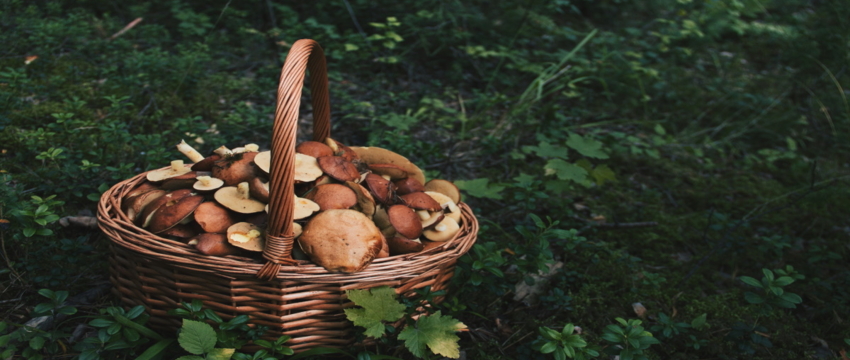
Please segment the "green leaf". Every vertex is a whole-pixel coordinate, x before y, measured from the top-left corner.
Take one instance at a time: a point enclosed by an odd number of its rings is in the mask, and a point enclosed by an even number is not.
[[[583,137],[580,135],[574,133],[570,133],[566,145],[574,149],[584,156],[592,158],[603,159],[607,159],[609,156],[602,148],[604,144],[597,140],[587,137]]]
[[[796,304],[802,303],[802,298],[798,295],[794,293],[785,293],[780,296],[780,298],[791,303]]]
[[[199,356],[191,355],[185,355],[187,356],[182,356],[174,360],[204,360],[204,358]]]
[[[183,324],[178,339],[180,346],[185,350],[190,353],[198,355],[210,352],[214,349],[216,342],[216,336],[215,332],[211,326],[205,323],[193,320],[183,319]]]
[[[34,228],[28,227],[23,230],[24,237],[31,237],[36,233],[36,229]]]
[[[164,350],[170,345],[174,342],[174,339],[165,339],[158,342],[144,351],[140,356],[134,360],[151,360]]]
[[[539,351],[542,353],[546,354],[554,352],[557,348],[557,342],[551,341],[553,342],[548,342],[543,345],[540,349]]]
[[[206,358],[208,360],[229,360],[232,356],[236,349],[228,349],[216,348],[211,351],[207,353]]]
[[[433,353],[445,356],[451,358],[460,358],[458,342],[460,338],[454,332],[466,328],[466,325],[449,316],[442,316],[441,311],[437,311],[433,315],[420,317],[414,326],[408,326],[398,334],[398,339],[405,340],[405,345],[416,357],[426,357],[425,349],[426,345]]]
[[[707,325],[706,324],[707,317],[707,313],[705,313],[694,319],[691,323],[691,327],[698,330],[702,330],[703,326]]]
[[[345,309],[346,317],[356,325],[366,328],[364,334],[374,338],[380,338],[386,332],[382,321],[395,321],[404,316],[405,306],[396,300],[396,294],[394,289],[386,286],[382,286],[368,290],[350,290],[346,291],[349,299],[356,305],[363,308]]]
[[[156,332],[142,325],[131,320],[122,315],[116,313],[112,315],[120,324],[124,326],[129,327],[137,331],[141,334],[149,338],[157,340],[164,340],[163,336]]]
[[[796,280],[792,278],[787,276],[782,276],[772,282],[774,286],[779,286],[781,287],[786,286],[794,282]]]
[[[756,294],[751,292],[746,292],[744,295],[746,301],[752,304],[759,304],[764,303],[765,299],[759,295]]]
[[[612,169],[606,165],[602,164],[597,166],[592,170],[591,175],[594,179],[597,185],[601,185],[608,181],[613,182],[617,179]]]
[[[489,184],[489,179],[485,178],[478,178],[480,179],[468,180],[455,180],[454,183],[458,188],[465,191],[469,196],[481,198],[500,199],[502,198],[501,191],[504,190],[505,186],[493,184]]]
[[[29,344],[30,348],[37,350],[41,350],[44,345],[45,341],[45,338],[40,336],[36,336],[31,339],[30,338]]]
[[[113,324],[114,322],[110,320],[102,318],[96,318],[89,322],[90,327],[91,326],[100,328],[107,327]]]
[[[577,165],[565,161],[561,159],[551,159],[544,166],[545,175],[555,175],[562,180],[569,180],[581,184],[589,184],[587,170]]]
[[[554,145],[544,141],[542,141],[536,146],[523,146],[522,148],[523,152],[528,153],[528,154],[533,153],[541,157],[548,158],[566,158],[568,155],[568,148],[558,145]]]
[[[741,276],[739,279],[743,282],[749,285],[754,286],[760,288],[762,288],[762,283],[754,278],[746,276]]]

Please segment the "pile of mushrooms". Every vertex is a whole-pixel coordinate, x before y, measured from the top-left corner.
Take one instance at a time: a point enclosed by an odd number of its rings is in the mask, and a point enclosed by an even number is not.
[[[349,147],[329,138],[325,142],[307,141],[296,145],[294,228],[298,246],[294,247],[293,258],[315,262],[329,271],[350,273],[362,270],[375,258],[414,253],[437,246],[457,236],[462,219],[458,204],[462,198],[458,188],[449,181],[438,179],[427,181],[421,169],[400,154],[378,147]],[[170,167],[147,172],[147,180],[123,197],[122,210],[134,224],[160,236],[188,243],[205,255],[216,256],[236,255],[249,256],[262,252],[268,211],[270,150],[261,152],[255,143],[234,149],[220,147],[206,157],[182,141],[176,148],[193,163],[186,164],[181,160],[173,160]]]

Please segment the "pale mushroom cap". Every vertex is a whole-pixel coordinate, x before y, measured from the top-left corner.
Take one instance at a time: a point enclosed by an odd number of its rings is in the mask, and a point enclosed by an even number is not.
[[[266,173],[270,173],[270,163],[271,151],[264,151],[257,154],[254,159],[255,164],[263,171]]]
[[[446,216],[443,220],[431,229],[427,229],[422,232],[423,236],[432,241],[439,242],[447,241],[451,239],[459,232],[460,228],[457,222],[450,217]]]
[[[349,273],[359,271],[366,267],[377,255],[383,247],[383,242],[380,230],[363,214],[355,210],[335,209],[321,212],[308,222],[299,239],[299,243],[303,251],[317,264],[332,272],[342,272]]]
[[[227,230],[227,241],[234,246],[247,250],[256,252],[263,251],[264,245],[264,239],[260,227],[247,222],[241,222],[230,226]]]
[[[224,185],[224,181],[220,179],[207,176],[198,176],[195,183],[193,185],[193,189],[200,191],[209,191],[217,189]]]
[[[462,215],[459,207],[447,196],[441,193],[429,191],[426,191],[425,194],[427,194],[437,201],[445,211],[446,216],[451,218],[460,224],[462,217]]]
[[[295,196],[294,201],[295,202],[293,219],[296,220],[302,219],[311,216],[315,212],[320,211],[320,206],[315,202],[309,199],[297,197]]]
[[[456,204],[460,203],[461,199],[461,195],[460,191],[455,184],[447,180],[439,179],[433,179],[424,184],[425,191],[431,191],[441,193],[447,196]]]
[[[265,210],[265,204],[259,201],[250,198],[248,195],[247,183],[241,183],[239,185],[245,184],[245,188],[244,192],[238,188],[239,186],[229,186],[221,188],[215,192],[214,197],[217,202],[228,209],[241,213],[247,214],[259,212]]]
[[[191,166],[184,165],[182,160],[173,160],[170,167],[149,171],[146,175],[147,181],[156,182],[161,181],[169,178],[182,175],[191,172]]]
[[[296,153],[295,156],[295,163],[294,180],[298,182],[308,182],[313,181],[320,177],[323,173],[321,168],[319,166],[316,158],[307,155]]]

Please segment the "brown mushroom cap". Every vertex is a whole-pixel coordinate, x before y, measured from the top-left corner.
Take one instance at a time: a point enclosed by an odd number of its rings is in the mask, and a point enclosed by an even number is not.
[[[159,182],[166,179],[185,174],[192,171],[190,167],[185,165],[182,160],[173,160],[170,167],[149,171],[146,175],[147,180],[153,182]]]
[[[382,247],[378,254],[375,258],[377,259],[380,258],[385,258],[390,256],[390,248],[387,239],[387,237],[382,234]]]
[[[388,244],[391,255],[397,255],[413,253],[421,251],[425,248],[421,241],[408,239],[402,236],[395,236],[388,239]]]
[[[326,156],[333,156],[335,151],[327,145],[320,142],[312,141],[306,141],[297,145],[295,149],[296,153],[299,153],[311,156],[311,157],[318,158]]]
[[[193,184],[196,183],[196,180],[198,173],[194,171],[191,171],[184,174],[172,177],[166,179],[161,182],[160,188],[164,190],[189,189],[193,188]]]
[[[257,177],[252,179],[248,182],[249,186],[249,193],[251,197],[261,202],[265,203],[269,203],[269,192],[268,183],[264,183],[260,178]]]
[[[128,198],[122,203],[122,207],[125,213],[131,220],[135,220],[138,215],[143,211],[145,207],[158,198],[166,194],[167,190],[151,189],[150,190]]]
[[[425,184],[425,176],[421,169],[404,157],[392,151],[376,147],[350,147],[359,157],[365,164],[391,164],[396,165],[406,170],[407,173],[421,183]]]
[[[414,210],[404,205],[392,205],[387,210],[389,220],[393,228],[401,235],[409,239],[413,239],[417,238],[421,235],[423,230],[421,220]]]
[[[315,187],[312,191],[305,195],[306,198],[317,203],[322,211],[333,209],[347,209],[357,205],[357,196],[352,189],[344,185],[338,184],[324,184]]]
[[[214,256],[239,255],[245,252],[241,249],[230,244],[227,240],[226,234],[218,233],[203,233],[198,235],[192,240],[190,241],[200,253],[207,255]]]
[[[360,174],[355,165],[341,157],[337,156],[325,156],[317,159],[318,165],[324,173],[340,182],[353,181],[359,180]]]
[[[151,202],[136,216],[134,224],[141,227],[147,227],[152,215],[163,205],[171,201],[176,201],[184,197],[192,195],[191,189],[178,189],[165,194],[157,198]]]
[[[195,220],[205,232],[212,233],[225,233],[228,227],[229,227],[236,222],[236,220],[227,209],[213,201],[209,201],[201,204],[195,209],[194,216]]]
[[[223,206],[229,209],[239,213],[247,214],[259,212],[265,210],[265,204],[250,197],[250,192],[248,182],[238,183],[238,186],[227,186],[220,189],[215,192],[214,197],[216,201]]]
[[[237,247],[250,251],[258,252],[263,251],[264,245],[264,239],[261,228],[253,224],[246,222],[241,222],[234,224],[227,229],[227,239],[230,244]]]
[[[150,191],[159,189],[159,186],[147,181],[144,181],[135,188],[126,194],[123,198],[124,201],[134,196]]]
[[[441,204],[433,198],[427,194],[423,192],[413,192],[415,193],[406,194],[399,197],[403,203],[412,208],[417,210],[438,211],[442,209]]]
[[[307,223],[299,240],[300,247],[311,259],[315,263],[332,272],[352,273],[362,270],[374,259],[383,247],[381,231],[363,214],[355,210],[333,209],[319,213]]]
[[[393,183],[396,187],[396,193],[399,195],[403,195],[415,192],[425,192],[425,187],[419,181],[411,177],[406,177],[406,178],[394,181]]]
[[[391,181],[401,180],[410,176],[405,169],[397,165],[393,164],[369,164],[368,167],[371,171],[379,175],[384,176],[389,176]]]
[[[458,233],[460,229],[458,223],[450,217],[446,216],[442,221],[432,228],[424,230],[421,234],[429,240],[437,242],[442,242],[450,240]]]
[[[233,186],[239,183],[248,181],[252,178],[256,177],[257,171],[257,167],[254,162],[254,157],[260,153],[254,152],[243,152],[224,158],[213,163],[212,170],[212,176],[220,179],[224,181],[225,186]]]
[[[213,163],[221,159],[221,156],[217,154],[213,154],[206,157],[202,160],[196,163],[191,166],[191,170],[196,171],[211,171]]]
[[[153,214],[148,225],[148,230],[155,234],[163,232],[173,227],[191,215],[198,206],[204,201],[204,197],[199,195],[190,195],[177,200],[173,200],[169,201],[157,209]]]
[[[461,193],[457,186],[451,182],[446,180],[440,179],[433,179],[424,184],[425,191],[431,191],[440,193],[445,195],[449,197],[455,204],[459,204],[461,201]]]
[[[188,239],[197,236],[201,231],[201,230],[197,223],[192,222],[188,224],[178,224],[174,226],[169,229],[162,232],[158,235],[167,236],[180,239]]]
[[[371,173],[366,175],[365,180],[366,186],[375,200],[379,203],[387,205],[393,203],[394,195],[393,184],[379,175]]]

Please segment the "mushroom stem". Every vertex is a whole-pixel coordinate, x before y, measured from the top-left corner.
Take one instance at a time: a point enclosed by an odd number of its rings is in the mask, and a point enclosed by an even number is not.
[[[230,155],[232,155],[232,151],[226,147],[224,146],[222,146],[213,151],[213,152],[224,158]]]
[[[237,187],[238,193],[242,199],[249,199],[250,197],[250,190],[249,183],[247,182],[242,182],[237,185]]]
[[[200,162],[205,157],[202,155],[191,146],[184,141],[186,140],[181,140],[181,143],[177,144],[177,149],[194,163]]]
[[[171,171],[173,172],[177,172],[183,169],[184,167],[184,162],[181,160],[173,160],[171,163]]]
[[[195,179],[200,182],[202,186],[210,186],[211,178],[210,176],[199,176]]]

